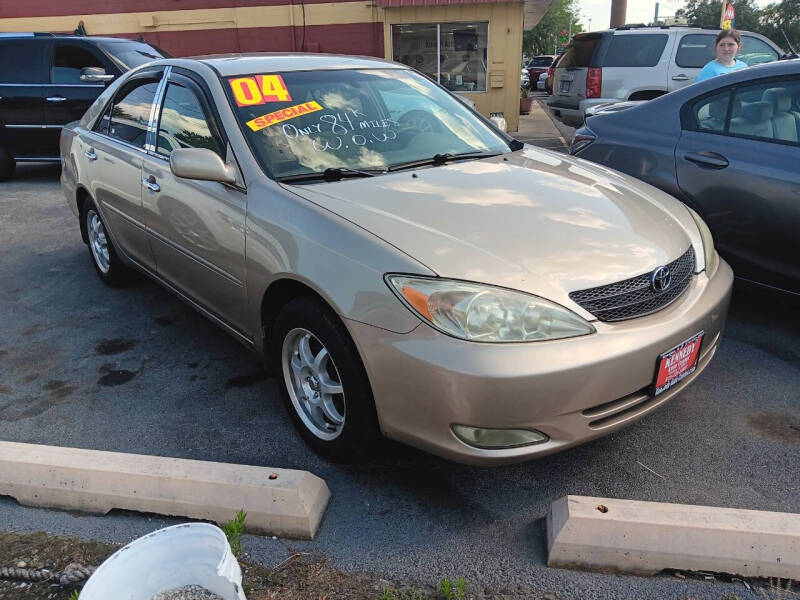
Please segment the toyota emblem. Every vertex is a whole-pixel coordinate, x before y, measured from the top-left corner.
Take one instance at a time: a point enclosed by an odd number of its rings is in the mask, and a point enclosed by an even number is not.
[[[657,294],[665,291],[671,286],[671,273],[668,267],[663,266],[656,269],[651,275],[651,287]]]

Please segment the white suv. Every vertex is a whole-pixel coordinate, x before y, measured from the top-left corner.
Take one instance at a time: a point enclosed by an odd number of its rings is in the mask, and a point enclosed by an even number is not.
[[[583,123],[587,108],[598,104],[631,100],[648,100],[693,83],[701,68],[714,57],[713,48],[718,29],[709,29],[682,27],[624,27],[611,30],[578,34],[572,40],[554,68],[553,95],[548,98],[548,105],[554,115],[567,125],[577,126]],[[755,33],[742,31],[742,48],[737,57],[750,66],[779,59],[784,55],[783,51],[766,37]]]

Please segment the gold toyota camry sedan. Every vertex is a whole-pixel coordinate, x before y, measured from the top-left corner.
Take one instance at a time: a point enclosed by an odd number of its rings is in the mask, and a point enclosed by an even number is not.
[[[135,268],[156,280],[265,359],[280,379],[282,394],[300,433],[318,453],[339,461],[365,451],[380,434],[457,461],[476,464],[508,464],[565,449],[624,427],[679,394],[710,362],[720,341],[730,299],[733,272],[715,252],[710,233],[700,217],[676,199],[648,185],[586,161],[524,145],[505,134],[449,92],[405,65],[362,57],[262,54],[159,60],[129,72],[110,85],[81,120],[64,128],[61,139],[62,187],[100,279],[111,285],[122,284]]]

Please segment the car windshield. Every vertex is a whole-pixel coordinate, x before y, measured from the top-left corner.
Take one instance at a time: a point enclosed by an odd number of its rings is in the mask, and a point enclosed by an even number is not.
[[[533,58],[529,64],[529,67],[549,67],[553,61],[552,57],[546,56],[548,57],[539,57]]]
[[[417,73],[403,69],[363,70],[330,70],[257,74],[229,77],[223,82],[250,144],[266,173],[275,178],[299,177],[334,169],[360,170],[371,173],[436,158],[435,163],[440,163],[458,155],[502,153],[511,151],[509,145],[501,135],[485,124],[457,99]]]
[[[129,70],[151,61],[167,57],[161,52],[149,45],[144,43],[132,41],[121,41],[119,42],[106,42],[101,44],[101,47],[117,61],[125,70]]]

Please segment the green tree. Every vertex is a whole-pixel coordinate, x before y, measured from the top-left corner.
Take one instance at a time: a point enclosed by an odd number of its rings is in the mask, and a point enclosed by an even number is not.
[[[569,31],[571,22],[573,36],[583,30],[579,20],[578,0],[555,0],[540,22],[531,30],[523,32],[523,52],[528,55],[547,54],[552,54],[558,33],[562,31]]]
[[[688,0],[684,9],[676,10],[676,16],[686,16],[689,26],[719,28],[722,5],[721,0]],[[761,12],[755,0],[734,0],[735,16],[735,25],[736,29],[760,32],[761,26]]]
[[[761,14],[762,29],[758,32],[766,36],[788,52],[786,41],[782,32],[785,32],[787,38],[796,52],[800,53],[800,5],[794,0],[784,0],[780,2],[772,3],[762,9]]]

